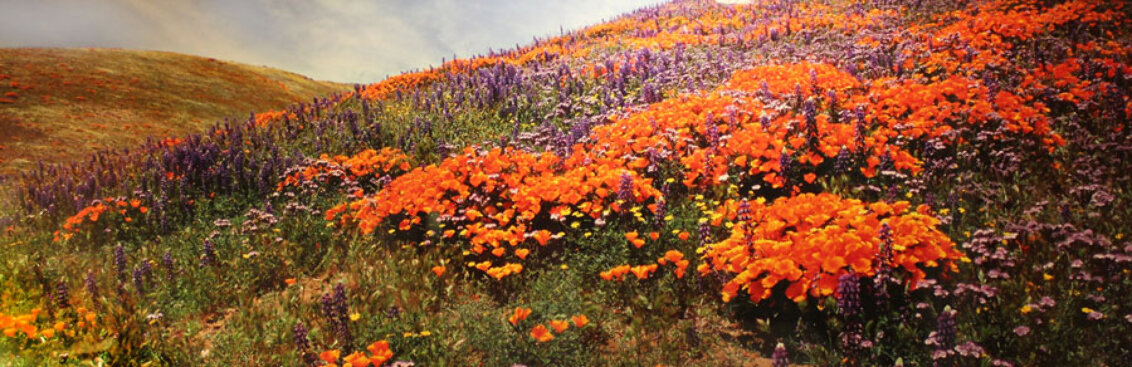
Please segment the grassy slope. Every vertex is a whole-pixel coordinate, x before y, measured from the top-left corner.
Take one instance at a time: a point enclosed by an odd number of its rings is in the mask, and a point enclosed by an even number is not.
[[[276,69],[166,52],[107,49],[0,49],[0,125],[0,174],[11,174],[30,167],[40,159],[50,162],[62,162],[76,160],[97,149],[131,147],[149,137],[169,137],[197,131],[219,119],[245,115],[252,111],[284,107],[294,102],[346,89],[346,85],[312,80],[304,76]]]
[[[617,44],[594,48],[588,58],[541,63],[542,79],[528,67],[521,82],[505,77],[509,69],[487,67],[473,73],[484,78],[463,84],[441,81],[417,95],[393,82],[397,93],[367,104],[352,98],[298,112],[302,119],[211,134],[200,147],[222,147],[225,158],[207,169],[132,169],[140,177],[171,171],[186,173],[188,189],[149,183],[144,205],[165,207],[165,215],[133,213],[130,225],[110,211],[70,241],[52,241],[59,220],[33,215],[5,235],[0,270],[0,310],[14,314],[50,308],[61,284],[70,289],[66,307],[96,309],[99,326],[70,337],[44,339],[0,338],[0,360],[13,359],[16,365],[44,365],[69,352],[71,364],[98,361],[139,365],[302,365],[293,330],[299,324],[309,330],[310,353],[339,349],[343,356],[376,340],[389,340],[397,360],[413,360],[422,365],[764,365],[776,342],[782,341],[792,360],[820,365],[848,365],[856,357],[865,365],[893,365],[898,356],[909,365],[933,365],[933,347],[923,342],[939,330],[947,309],[957,310],[957,342],[978,342],[988,353],[952,362],[956,365],[990,365],[995,357],[1026,365],[1107,365],[1129,352],[1110,335],[1126,335],[1128,271],[1102,259],[1124,254],[1105,244],[1124,236],[1129,194],[1119,186],[1129,175],[1084,167],[1124,167],[1118,157],[1089,141],[1127,141],[1126,132],[1082,128],[1064,123],[1078,108],[1047,97],[1058,131],[1072,131],[1075,139],[1050,157],[1018,136],[1004,133],[1003,141],[981,138],[991,127],[958,121],[965,144],[930,153],[914,138],[910,150],[925,161],[926,172],[906,180],[893,172],[870,178],[832,168],[831,155],[816,182],[824,191],[869,202],[906,198],[919,205],[932,197],[944,230],[974,261],[959,263],[961,272],[938,278],[939,286],[910,290],[882,303],[868,280],[860,285],[866,333],[876,347],[859,352],[841,343],[842,332],[852,332],[835,298],[813,298],[797,305],[781,295],[754,304],[742,296],[725,304],[718,294],[728,272],[697,276],[699,246],[726,238],[730,225],[711,225],[700,235],[698,221],[723,201],[740,197],[738,191],[685,189],[675,180],[665,220],[641,223],[629,216],[606,215],[603,227],[587,220],[544,247],[524,241],[532,250],[522,273],[495,281],[468,263],[518,261],[515,251],[501,258],[468,252],[467,239],[441,239],[447,224],[427,215],[421,225],[400,231],[397,220],[389,220],[371,234],[326,225],[325,210],[348,200],[347,185],[324,183],[274,194],[251,181],[222,186],[203,173],[212,169],[253,174],[277,153],[352,154],[364,148],[401,147],[418,163],[439,161],[438,140],[459,148],[513,132],[521,138],[547,122],[569,126],[602,110],[651,103],[682,118],[688,131],[707,120],[718,129],[728,125],[678,101],[677,94],[712,90],[742,69],[780,58],[789,66],[803,58],[829,62],[854,53],[864,79],[888,78],[894,70],[882,61],[894,53],[864,53],[918,45],[888,40],[878,47],[839,38],[889,35],[910,25],[906,19],[957,6],[933,3],[905,10],[885,28],[849,30],[814,28],[818,42],[805,41],[811,33],[795,32],[761,48],[732,42],[682,48],[684,62],[676,62],[675,50],[659,48],[651,57],[659,75],[630,74],[625,104],[604,103],[599,97],[615,94],[611,78],[590,78],[591,65],[638,55],[619,30],[660,23],[682,37],[699,29],[674,26],[678,14],[728,20],[707,3],[680,2],[670,7],[689,12],[638,13],[641,21],[618,28],[606,23],[575,34],[611,33]],[[598,273],[620,264],[648,264],[673,247],[694,260],[687,277],[676,278],[667,266],[648,278],[601,282]],[[1077,200],[1056,188],[1082,186],[1094,180],[1117,197],[1106,210],[1077,206]],[[529,333],[534,325],[585,313],[590,326],[558,332],[551,342],[536,343]],[[339,335],[319,295],[333,295],[340,284],[348,307],[350,336]],[[1008,85],[1035,66],[1034,54],[1020,51],[1015,64],[987,77]],[[934,64],[921,59],[900,81],[923,83],[941,80]],[[530,97],[505,114],[511,100],[478,100],[489,85]],[[1095,274],[1124,274],[1100,288],[1080,278],[1078,259]],[[803,99],[777,89],[768,101],[798,112]],[[656,231],[660,237],[639,248],[629,247],[625,233]],[[682,178],[682,165],[662,164],[654,184]],[[670,99],[666,102],[639,102],[645,80]],[[760,8],[742,19],[787,18],[782,8]],[[39,316],[40,328],[77,317],[70,308],[55,317]],[[506,320],[516,307],[531,307],[531,316],[514,327]],[[1113,117],[1084,117],[1086,127],[1112,126]],[[357,181],[372,195],[380,185],[375,173]],[[352,132],[345,111],[363,114],[358,132]],[[855,14],[849,2],[818,14]],[[809,79],[802,68],[775,89]],[[873,93],[885,94],[904,86],[889,80]],[[1059,166],[1072,164],[1093,177],[1079,178]],[[744,130],[766,130],[751,118],[741,121]],[[796,164],[791,181],[802,182],[806,166]],[[1018,265],[992,265],[1003,252]],[[573,78],[558,78],[545,70],[572,70]],[[122,269],[116,270],[115,243],[122,246]],[[1077,227],[1052,230],[1045,224],[1071,223]],[[143,279],[143,264],[153,266],[153,279]],[[1010,273],[1009,279],[989,276],[990,269]],[[695,134],[693,146],[706,147],[708,140]],[[747,116],[761,116],[761,108],[746,106]],[[448,266],[440,277],[430,270],[439,263]],[[693,232],[688,240],[678,240],[675,230]],[[895,98],[890,102],[902,107],[916,100]],[[168,215],[170,230],[154,229]],[[1063,249],[1058,243],[1096,243]],[[404,80],[432,80],[422,72]],[[1056,306],[1037,305],[1048,294]],[[1048,37],[1066,38],[1064,26]],[[111,186],[107,195],[131,194]],[[262,179],[273,189],[278,176]],[[85,274],[91,274],[94,287],[84,285]],[[1086,309],[1103,312],[1097,322]],[[552,81],[576,81],[565,88]],[[787,119],[772,122],[777,130]]]

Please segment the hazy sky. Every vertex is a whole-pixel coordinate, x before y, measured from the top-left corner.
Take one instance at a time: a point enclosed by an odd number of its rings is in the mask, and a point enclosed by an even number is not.
[[[172,51],[279,68],[300,73],[318,79],[345,82],[372,82],[400,72],[440,64],[441,58],[462,57],[530,43],[533,38],[558,34],[560,26],[570,31],[662,0],[651,0],[323,0],[0,0],[0,47],[108,47]]]

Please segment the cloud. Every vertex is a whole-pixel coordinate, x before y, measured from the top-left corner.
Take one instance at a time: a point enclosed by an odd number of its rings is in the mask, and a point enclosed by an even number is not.
[[[656,0],[492,0],[470,1],[448,0],[389,0],[367,1],[323,0],[249,0],[245,1],[133,0],[46,0],[38,1],[0,0],[0,47],[114,47],[171,51],[276,67],[320,79],[344,82],[372,82],[400,72],[439,64],[442,58],[465,57],[529,43],[533,38],[558,34],[560,28],[575,29],[660,1]]]

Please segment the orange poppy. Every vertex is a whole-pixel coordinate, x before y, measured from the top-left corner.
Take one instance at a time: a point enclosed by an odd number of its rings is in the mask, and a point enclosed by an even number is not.
[[[511,324],[516,326],[521,321],[526,319],[532,312],[530,308],[526,308],[516,307],[511,315],[508,320]]]
[[[335,363],[339,359],[340,355],[340,350],[328,350],[320,353],[319,358],[324,361],[328,363]]]
[[[583,314],[579,314],[572,317],[571,319],[576,327],[580,328],[583,327],[589,323],[589,319]]]
[[[366,357],[364,353],[360,352],[356,352],[349,355],[344,358],[345,362],[347,363],[352,367],[365,367],[371,364],[370,360]]]
[[[561,333],[569,328],[569,321],[565,320],[552,320],[548,322],[551,327],[557,333]]]
[[[534,327],[531,331],[530,334],[536,341],[540,343],[549,341],[554,339],[554,336],[544,325],[540,324]]]
[[[392,350],[390,349],[389,342],[385,340],[379,340],[366,347],[368,351],[373,354],[369,359],[374,366],[381,366],[383,363],[392,358],[393,354]]]

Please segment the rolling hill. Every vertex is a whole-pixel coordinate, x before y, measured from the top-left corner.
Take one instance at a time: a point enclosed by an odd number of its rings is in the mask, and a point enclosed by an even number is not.
[[[0,359],[16,365],[397,366],[789,366],[962,366],[1129,365],[1132,291],[1132,167],[1132,31],[1127,4],[1089,0],[756,1],[732,6],[705,0],[674,0],[523,47],[445,62],[442,66],[400,75],[348,92],[280,108],[258,107],[256,114],[188,135],[89,156],[83,164],[47,164],[22,174],[0,218]],[[190,87],[166,89],[178,101]]]
[[[348,89],[344,84],[319,81],[277,69],[167,52],[112,49],[54,49],[20,48],[16,49],[0,49],[0,132],[0,174],[11,174],[30,168],[41,159],[48,163],[73,161],[99,149],[133,147],[149,137],[166,138],[200,131],[206,126],[228,117],[244,117],[252,111],[284,107],[294,103]]]

